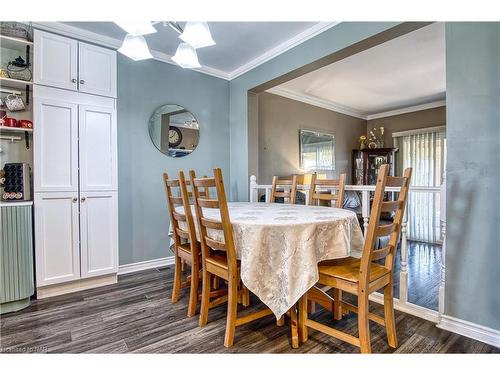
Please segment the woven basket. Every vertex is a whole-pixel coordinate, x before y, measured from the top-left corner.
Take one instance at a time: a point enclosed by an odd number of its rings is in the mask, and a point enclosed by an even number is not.
[[[24,24],[17,22],[0,22],[0,34],[6,36],[18,38],[27,40],[32,42],[32,29],[31,24],[29,25]]]
[[[9,78],[26,81],[31,81],[32,75],[31,70],[27,67],[19,67],[15,66],[10,63],[9,63],[7,67],[7,72],[9,76]]]

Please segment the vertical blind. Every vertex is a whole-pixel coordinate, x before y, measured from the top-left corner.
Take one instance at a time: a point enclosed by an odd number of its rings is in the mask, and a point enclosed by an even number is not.
[[[413,167],[411,186],[420,186],[439,187],[442,182],[442,177],[446,161],[446,136],[443,128],[433,128],[432,132],[424,130],[397,137],[393,140],[396,146],[400,148],[397,164],[401,174],[405,167]],[[408,238],[412,240],[435,243],[440,241],[441,237],[440,228],[440,198],[439,193],[421,192],[410,192],[407,211],[408,223]]]

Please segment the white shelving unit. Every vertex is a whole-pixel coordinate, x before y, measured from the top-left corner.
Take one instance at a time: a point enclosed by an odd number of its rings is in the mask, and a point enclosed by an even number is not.
[[[27,132],[28,133],[32,133],[33,131],[33,129],[28,128],[10,127],[4,126],[0,126],[0,133],[23,133]]]

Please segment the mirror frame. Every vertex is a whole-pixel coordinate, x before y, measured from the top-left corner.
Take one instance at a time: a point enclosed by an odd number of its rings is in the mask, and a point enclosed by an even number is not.
[[[335,144],[335,135],[319,131],[304,129],[299,129],[299,169],[305,170],[309,172],[318,171],[336,171],[336,166],[335,164],[336,160],[335,153],[336,149]],[[304,167],[302,151],[303,146],[302,143],[302,134],[307,133],[319,136],[326,136],[332,138],[332,167],[327,169],[323,169],[317,168],[309,170],[306,170]]]
[[[155,108],[151,114],[148,121],[148,134],[151,141],[156,150],[157,150],[164,155],[173,158],[186,157],[193,153],[198,147],[200,142],[201,136],[200,123],[199,125],[198,119],[191,110],[182,105],[178,104],[166,103],[168,104],[163,104]],[[178,155],[176,156],[170,153],[170,151],[166,152],[162,151],[160,147],[156,145],[152,134],[153,124],[152,119],[157,113],[160,109],[169,106],[182,108],[191,115],[198,125],[198,137],[196,146],[189,152],[187,152],[183,155]],[[181,132],[183,131],[177,127]],[[179,151],[183,151],[180,148]],[[164,114],[162,113],[160,116]]]

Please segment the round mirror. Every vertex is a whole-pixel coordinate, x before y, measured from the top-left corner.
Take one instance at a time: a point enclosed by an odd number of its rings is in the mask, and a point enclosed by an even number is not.
[[[155,110],[149,121],[149,131],[150,137],[153,143],[158,150],[167,155],[173,157],[180,157],[188,155],[197,147],[199,140],[199,125],[195,117],[188,110],[181,106],[169,104],[160,107]]]

